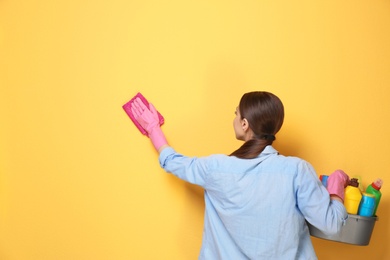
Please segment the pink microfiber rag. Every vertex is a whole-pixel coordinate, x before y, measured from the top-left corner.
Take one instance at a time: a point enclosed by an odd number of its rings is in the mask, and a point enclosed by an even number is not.
[[[124,110],[141,133],[145,135],[148,135],[146,131],[138,122],[135,118],[131,110],[131,105],[132,103],[137,97],[140,98],[143,103],[149,108],[149,103],[146,99],[141,93],[137,93],[131,100],[122,106]],[[161,125],[164,123],[164,119],[162,115],[157,111],[160,125]]]

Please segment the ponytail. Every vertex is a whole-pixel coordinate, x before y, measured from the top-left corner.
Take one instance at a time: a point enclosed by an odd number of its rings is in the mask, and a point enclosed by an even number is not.
[[[257,139],[257,138],[246,141],[242,146],[232,153],[231,152],[230,156],[234,156],[243,159],[251,159],[255,158],[264,150],[266,146],[271,145],[272,145],[274,139],[276,138],[272,135],[268,135],[263,137],[263,139]]]

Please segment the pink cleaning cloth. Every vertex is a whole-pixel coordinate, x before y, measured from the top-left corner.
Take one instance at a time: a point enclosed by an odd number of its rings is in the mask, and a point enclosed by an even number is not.
[[[146,99],[141,93],[137,93],[131,100],[122,106],[124,110],[141,133],[145,135],[148,135],[147,131],[141,126],[135,118],[131,110],[131,105],[132,103],[137,97],[140,98],[143,103],[149,108],[149,103]],[[160,125],[161,125],[164,123],[164,119],[162,115],[157,111]]]

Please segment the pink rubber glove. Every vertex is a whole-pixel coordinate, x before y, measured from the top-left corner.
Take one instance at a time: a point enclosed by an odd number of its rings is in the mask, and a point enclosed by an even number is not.
[[[344,200],[344,191],[349,181],[349,177],[344,171],[340,170],[337,170],[331,174],[328,178],[327,183],[327,189],[330,195],[335,195],[339,197],[343,202]]]
[[[166,138],[161,129],[158,115],[157,111],[153,105],[149,102],[149,110],[145,105],[140,98],[136,98],[131,105],[131,109],[134,116],[138,123],[146,130],[151,141],[157,151],[163,146],[167,144]]]

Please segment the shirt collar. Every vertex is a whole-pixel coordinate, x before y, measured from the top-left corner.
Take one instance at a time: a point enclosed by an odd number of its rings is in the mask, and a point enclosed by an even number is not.
[[[261,153],[260,153],[259,157],[260,157],[272,154],[278,154],[278,151],[270,145],[268,145],[268,147],[267,145]]]

